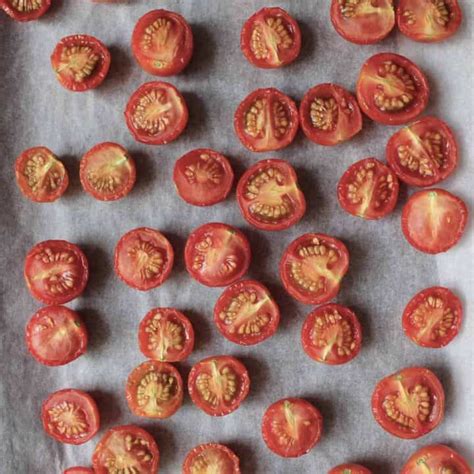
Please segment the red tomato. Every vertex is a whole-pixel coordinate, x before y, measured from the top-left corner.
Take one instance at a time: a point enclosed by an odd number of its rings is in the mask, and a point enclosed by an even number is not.
[[[134,229],[122,236],[115,249],[114,266],[115,271],[119,278],[131,287],[141,291],[148,291],[161,285],[170,276],[174,261],[174,252],[170,243],[163,234],[154,229],[144,227]]]
[[[398,179],[390,168],[375,158],[367,158],[351,165],[342,176],[338,184],[338,199],[341,206],[345,211],[355,216],[370,220],[384,217],[393,211],[397,203],[399,188]]]
[[[148,358],[165,362],[177,362],[186,359],[192,351],[194,346],[194,332],[192,324],[184,314],[173,308],[155,308],[150,310],[140,324],[139,329],[139,346],[142,353]]]
[[[438,183],[448,177],[456,168],[458,161],[458,151],[457,142],[450,128],[442,121],[434,117],[424,117],[400,130],[393,135],[388,142],[386,150],[387,160],[390,166],[402,181],[412,186],[431,186]]]
[[[286,147],[293,141],[297,133],[299,121],[297,108],[293,100],[275,88],[257,89],[246,97],[237,108],[234,118],[234,125],[237,136],[244,146],[253,152],[261,152],[278,150]]]
[[[280,276],[287,292],[297,300],[307,304],[317,305],[327,302],[336,296],[339,290],[341,281],[349,268],[349,253],[345,245],[339,240],[324,234],[307,233],[296,239],[288,246],[283,255],[280,264]]]
[[[34,147],[23,151],[16,161],[15,168],[16,181],[20,190],[26,197],[35,202],[53,202],[62,196],[68,187],[69,182],[68,173],[62,162],[54,155],[52,151],[45,147]]]
[[[63,304],[72,300],[82,294],[87,284],[89,273],[88,262],[85,255],[78,246],[63,240],[48,240],[37,244],[30,250],[25,259],[24,276],[29,290],[33,297],[48,305]]]
[[[156,145],[168,144],[178,138],[186,127],[189,115],[185,100],[181,93],[170,83],[157,81],[146,83],[139,87],[131,96],[126,107],[125,115],[128,128],[136,140],[145,144]]]
[[[263,438],[268,448],[278,455],[284,457],[298,457],[308,453],[319,441],[321,437],[323,425],[323,420],[320,411],[310,403],[305,400],[298,398],[286,398],[273,403],[266,411],[263,417],[262,424],[262,432]]]
[[[302,100],[299,111],[301,126],[307,138],[318,144],[326,146],[332,146],[350,139],[362,130],[362,115],[358,104],[354,96],[343,88],[335,84],[326,83],[315,86],[307,91]]]
[[[398,125],[406,123],[415,118],[426,108],[429,97],[429,86],[425,76],[418,66],[404,56],[391,53],[380,53],[369,58],[361,70],[357,84],[357,98],[362,111],[373,120],[388,125]]]
[[[268,69],[273,68],[278,68],[290,64],[299,56],[301,48],[301,32],[298,24],[284,9],[276,7],[270,8],[263,8],[251,16],[245,23],[241,32],[241,48],[243,53],[249,62],[257,67]]]
[[[447,251],[459,241],[464,231],[468,216],[468,210],[466,204],[458,197],[442,189],[432,189],[417,192],[412,195],[404,206],[402,213],[402,229],[406,238],[411,245],[420,251],[431,254],[435,254]]]
[[[372,396],[372,411],[375,419],[385,431],[400,438],[407,439],[414,439],[425,435],[437,427],[444,417],[445,397],[443,387],[434,373],[425,368],[411,367],[402,370],[385,378],[378,382]]]
[[[202,474],[214,472],[218,474],[240,474],[239,459],[234,452],[224,445],[215,443],[197,445],[186,456],[183,466],[183,474]]]
[[[53,393],[43,402],[41,416],[44,429],[48,435],[60,442],[64,443],[77,445],[85,443],[95,436],[99,429],[100,423],[100,418],[98,409],[96,403],[90,395],[80,390],[72,389],[65,389]]]
[[[240,178],[237,188],[237,196],[239,207],[244,218],[255,227],[262,230],[281,230],[289,228],[301,220],[306,210],[306,200],[298,185],[297,175],[293,167],[285,160],[272,159],[260,161],[251,166]]]
[[[229,414],[237,409],[247,396],[250,388],[250,379],[246,368],[239,360],[231,356],[220,355],[222,356],[213,356],[202,360],[193,366],[189,374],[188,383],[188,390],[193,403],[210,416],[223,416]]]
[[[23,22],[35,20],[41,17],[47,12],[51,5],[51,0],[0,0],[0,7],[12,18],[17,21]]]
[[[231,190],[234,178],[234,174],[230,164],[226,157],[216,151],[209,149],[197,149],[189,152],[176,161],[174,168],[173,179],[179,196],[188,203],[197,206],[209,206],[222,201],[227,197]]]
[[[108,73],[111,61],[111,56],[109,51],[105,45],[96,38],[88,35],[73,35],[62,38],[55,48],[51,56],[51,61],[52,67],[60,84],[67,89],[77,92],[81,92],[98,87],[104,80]]]
[[[80,179],[83,189],[95,198],[104,201],[112,201],[120,199],[126,196],[132,189],[135,183],[136,177],[136,170],[134,161],[125,148],[118,144],[110,142],[105,142],[95,146],[85,154],[81,160],[80,167]]]
[[[89,468],[78,466],[74,467],[72,467],[65,470],[63,474],[94,474],[94,471],[90,468]]]
[[[329,474],[372,474],[372,471],[358,464],[354,464],[350,463],[352,464],[343,464],[335,467],[331,469],[328,473]]]
[[[221,223],[208,223],[197,228],[188,237],[185,248],[185,262],[188,273],[201,284],[212,287],[229,285],[239,279],[247,272],[251,258],[250,245],[245,235],[234,227]]]

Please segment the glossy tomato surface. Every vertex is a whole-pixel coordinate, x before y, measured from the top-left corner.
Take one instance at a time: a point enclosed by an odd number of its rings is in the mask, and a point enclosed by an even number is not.
[[[63,474],[94,474],[94,473],[93,469],[85,467],[79,466],[74,466],[76,467],[72,467],[65,470]]]
[[[239,459],[234,452],[224,445],[215,443],[208,443],[199,445],[192,449],[186,456],[183,466],[183,474],[205,474],[209,473],[226,474],[240,474]]]
[[[0,0],[0,8],[4,10],[10,17],[17,21],[23,22],[35,20],[41,17],[47,12],[51,5],[51,0]]]
[[[372,474],[372,471],[361,465],[357,464],[347,463],[349,464],[343,464],[335,467],[331,469],[328,473],[329,474]]]

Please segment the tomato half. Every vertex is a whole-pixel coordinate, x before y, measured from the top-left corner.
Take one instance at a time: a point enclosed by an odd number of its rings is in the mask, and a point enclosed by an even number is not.
[[[127,126],[136,140],[143,143],[153,145],[162,145],[174,141],[184,130],[188,122],[189,115],[187,106],[184,97],[171,83],[156,81],[146,83],[139,87],[131,96],[126,106],[125,115]]]
[[[398,179],[392,170],[382,162],[374,158],[367,158],[351,165],[342,176],[338,184],[338,199],[341,206],[345,211],[355,216],[370,220],[384,217],[392,212],[397,204],[399,189]]]
[[[426,108],[430,92],[428,83],[425,76],[418,66],[404,56],[391,53],[381,53],[370,57],[362,67],[356,87],[358,102],[363,112],[374,121],[389,125],[398,125],[406,123],[415,118]]]
[[[16,179],[19,189],[26,197],[35,202],[53,202],[62,196],[68,187],[69,182],[68,173],[62,162],[54,155],[52,151],[45,147],[33,147],[22,152],[15,162],[15,171]]]
[[[157,287],[164,283],[170,274],[174,263],[174,252],[170,243],[162,233],[152,228],[142,227],[130,231],[121,237],[115,249],[114,265],[114,269],[119,278],[131,287],[141,291],[147,291]]]
[[[351,464],[343,464],[335,467],[331,469],[328,473],[329,474],[372,474],[372,471],[358,464],[354,464],[350,463]]]
[[[72,389],[65,389],[53,393],[43,402],[41,416],[44,429],[47,434],[58,441],[64,443],[77,445],[85,443],[95,436],[99,429],[100,425],[100,418],[97,406],[93,398],[88,394],[80,390]]]
[[[173,308],[154,308],[148,312],[144,319],[140,323],[138,336],[140,351],[148,358],[165,362],[176,362],[181,361],[187,358],[193,350],[195,337],[193,326],[187,317],[179,311]]]
[[[51,0],[0,0],[0,7],[12,18],[17,21],[23,22],[35,20],[41,17],[47,12],[51,5]]]
[[[80,466],[76,466],[67,469],[62,473],[65,474],[94,474],[94,471],[90,468]]]
[[[250,150],[256,152],[274,151],[287,147],[294,139],[298,129],[299,121],[297,108],[293,100],[275,88],[257,89],[246,97],[237,108],[234,118],[234,127],[237,135],[242,144]]]
[[[96,38],[88,35],[73,35],[62,38],[55,48],[51,56],[51,61],[52,67],[60,84],[67,89],[77,92],[81,92],[96,88],[103,82],[109,71],[111,60],[110,52],[104,44]]]
[[[464,232],[468,216],[468,208],[462,199],[444,190],[434,188],[417,192],[410,196],[402,211],[402,229],[406,239],[411,245],[420,251],[431,254],[435,254],[447,251],[457,243]]]
[[[347,272],[349,265],[349,253],[345,245],[339,240],[324,234],[307,233],[292,241],[285,251],[280,262],[280,276],[287,292],[296,299],[304,303],[316,305],[324,303],[335,297],[339,291],[341,280]]]
[[[223,416],[229,414],[237,409],[247,396],[250,388],[250,379],[246,368],[239,360],[231,356],[219,355],[221,356],[213,356],[202,360],[193,366],[189,374],[188,383],[188,389],[190,397],[195,405],[209,415],[214,416]]]
[[[186,456],[183,466],[183,474],[204,474],[214,472],[218,474],[240,474],[240,463],[239,459],[234,452],[224,445],[215,443],[197,445]]]
[[[179,196],[185,201],[190,204],[198,206],[209,206],[222,201],[227,197],[231,190],[234,178],[234,174],[231,166],[227,158],[221,154],[211,149],[197,149],[189,152],[176,161],[174,168],[173,179]]]
[[[37,244],[30,250],[25,259],[24,275],[28,289],[34,298],[48,305],[63,304],[72,300],[82,294],[88,281],[89,269],[87,258],[78,246],[63,240],[48,240]]]
[[[229,285],[243,276],[247,271],[250,264],[251,256],[250,245],[246,236],[236,228],[222,223],[208,223],[197,228],[188,237],[185,248],[185,262],[188,273],[201,284],[212,287]]]
[[[319,441],[322,435],[323,421],[320,411],[310,403],[305,400],[298,398],[286,398],[273,403],[266,411],[263,417],[262,424],[262,436],[268,448],[276,454],[283,457],[298,457],[308,453]]]
[[[405,439],[414,439],[425,435],[437,427],[444,417],[445,395],[441,383],[434,373],[425,368],[417,367],[410,367],[402,370],[385,378],[378,382],[372,396],[372,411],[375,419],[384,430],[393,435]]]
[[[102,201],[112,201],[120,199],[126,196],[132,189],[135,183],[136,177],[136,169],[134,161],[125,148],[118,144],[110,142],[105,142],[95,146],[86,153],[82,158],[80,164],[80,179],[83,189],[95,198]]]
[[[150,11],[139,19],[134,29],[132,37],[132,51],[139,65],[148,73],[159,76],[168,76],[180,73],[188,64],[193,54],[193,35],[190,26],[182,16],[174,12],[161,9]]]

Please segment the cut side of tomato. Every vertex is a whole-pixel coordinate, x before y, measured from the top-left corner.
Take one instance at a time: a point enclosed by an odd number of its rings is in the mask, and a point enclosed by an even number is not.
[[[35,20],[44,15],[49,9],[51,5],[51,0],[0,0],[0,7],[13,19],[17,21],[24,22]]]
[[[328,474],[372,474],[372,471],[363,466],[358,464],[354,464],[350,463],[351,464],[343,464],[335,467],[330,470]]]
[[[239,459],[234,452],[224,445],[215,443],[197,445],[186,456],[183,466],[183,474],[205,474],[209,473],[226,474],[240,474]]]
[[[63,474],[94,474],[94,473],[93,469],[85,467],[79,466],[74,466],[76,467],[72,467],[65,470]]]

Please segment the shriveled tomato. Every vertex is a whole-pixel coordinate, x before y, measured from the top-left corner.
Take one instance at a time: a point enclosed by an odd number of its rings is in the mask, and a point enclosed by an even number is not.
[[[343,464],[335,467],[331,469],[328,473],[329,474],[372,474],[372,471],[363,466],[358,464],[354,464],[350,463],[351,464]]]
[[[51,0],[0,0],[0,7],[12,18],[17,21],[21,21],[22,22],[36,20],[45,14],[51,6]]]
[[[341,206],[345,211],[355,216],[361,217],[365,219],[379,219],[391,213],[394,209],[397,203],[399,188],[398,180],[393,171],[383,163],[375,158],[367,158],[351,165],[346,171],[341,178],[338,185],[338,199]]]
[[[188,273],[203,285],[214,287],[219,286],[227,286],[239,279],[247,272],[251,258],[250,245],[246,236],[236,228],[222,223],[208,223],[197,228],[189,235],[185,248],[185,262]]]
[[[213,356],[202,360],[193,366],[189,374],[188,383],[188,390],[193,403],[210,416],[224,416],[236,410],[245,399],[248,394],[250,386],[250,379],[246,368],[239,360],[231,356],[219,355],[221,356]]]
[[[170,276],[174,261],[174,252],[170,243],[162,233],[152,228],[142,227],[130,231],[120,238],[115,250],[114,265],[115,272],[121,280],[131,287],[141,291],[148,291],[161,285]]]
[[[63,240],[48,240],[37,244],[30,250],[25,259],[24,276],[29,290],[33,297],[42,302],[49,305],[63,304],[72,300],[82,294],[88,281],[89,269],[87,258],[78,246]]]
[[[457,243],[464,232],[468,216],[468,208],[462,199],[444,190],[434,188],[417,192],[412,195],[404,206],[402,213],[402,230],[408,242],[418,250],[426,253],[435,254],[447,251]]]
[[[392,53],[380,53],[369,58],[361,70],[357,84],[357,98],[362,111],[374,121],[389,125],[398,125],[406,123],[415,118],[426,108],[430,92],[427,80],[420,68],[406,57]]]
[[[230,192],[233,184],[234,174],[231,166],[227,158],[221,154],[211,149],[197,149],[189,152],[176,161],[174,168],[173,179],[179,196],[188,203],[197,206],[209,206],[224,200]]]
[[[90,468],[79,466],[74,466],[76,467],[72,467],[65,470],[63,474],[94,474],[94,471]]]
[[[224,445],[215,443],[197,445],[186,456],[183,466],[183,474],[204,474],[214,472],[218,474],[240,474],[240,463],[239,459],[234,452]]]

